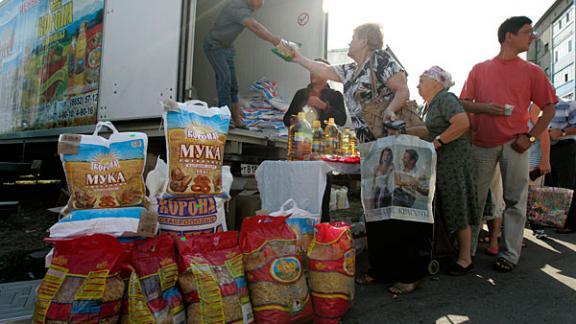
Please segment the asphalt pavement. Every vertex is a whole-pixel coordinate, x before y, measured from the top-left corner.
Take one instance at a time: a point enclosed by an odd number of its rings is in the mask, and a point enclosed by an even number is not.
[[[464,277],[453,277],[443,274],[427,277],[422,286],[412,293],[395,298],[387,291],[388,285],[356,286],[356,296],[353,307],[344,319],[342,323],[520,323],[576,323],[576,234],[556,234],[553,229],[546,230],[550,238],[542,240],[535,237],[527,228],[524,233],[526,246],[523,250],[521,259],[515,270],[509,273],[499,273],[492,269],[496,257],[484,255],[485,244],[480,244],[478,255],[474,258],[475,270]],[[360,255],[358,262],[366,262],[366,255]]]

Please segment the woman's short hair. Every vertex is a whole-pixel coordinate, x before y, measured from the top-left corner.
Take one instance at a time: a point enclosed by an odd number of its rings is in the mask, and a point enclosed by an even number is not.
[[[381,49],[383,46],[383,38],[382,25],[375,23],[367,23],[356,27],[354,30],[353,35],[360,39],[366,40],[368,47],[372,50]]]

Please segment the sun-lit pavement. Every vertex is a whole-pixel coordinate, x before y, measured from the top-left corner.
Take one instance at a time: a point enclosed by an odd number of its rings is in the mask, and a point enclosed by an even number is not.
[[[380,285],[357,287],[357,294],[354,306],[344,320],[344,323],[516,323],[576,323],[576,234],[560,235],[551,230],[546,230],[551,238],[544,240],[535,239],[530,230],[525,230],[525,240],[527,247],[523,249],[522,257],[519,265],[513,272],[504,274],[491,270],[496,257],[490,257],[483,254],[484,245],[480,245],[478,254],[475,259],[475,273],[462,277],[452,277],[442,274],[435,278],[429,277],[425,280],[424,285],[413,293],[393,299],[387,291],[387,285]]]

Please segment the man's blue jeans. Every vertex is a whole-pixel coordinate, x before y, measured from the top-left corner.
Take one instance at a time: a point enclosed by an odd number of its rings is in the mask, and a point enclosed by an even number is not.
[[[203,46],[204,46],[204,51],[215,73],[216,88],[218,95],[218,106],[228,106],[231,110],[232,104],[238,102],[238,84],[236,76],[234,60],[235,55],[235,51],[233,47],[227,48],[223,47],[216,41],[209,39],[205,39]]]

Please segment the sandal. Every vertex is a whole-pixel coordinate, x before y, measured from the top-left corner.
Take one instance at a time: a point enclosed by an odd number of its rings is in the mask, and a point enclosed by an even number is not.
[[[499,272],[507,273],[513,271],[516,265],[507,260],[503,258],[498,258],[494,266],[494,269]]]
[[[371,276],[367,273],[365,273],[360,276],[355,278],[355,282],[359,285],[371,285],[376,283],[376,279]]]
[[[419,288],[422,282],[423,281],[417,281],[413,283],[397,283],[391,286],[388,290],[391,294],[396,295],[402,295],[410,293]]]
[[[485,249],[485,254],[489,255],[490,256],[497,256],[499,252],[499,248],[497,247],[489,247]]]

